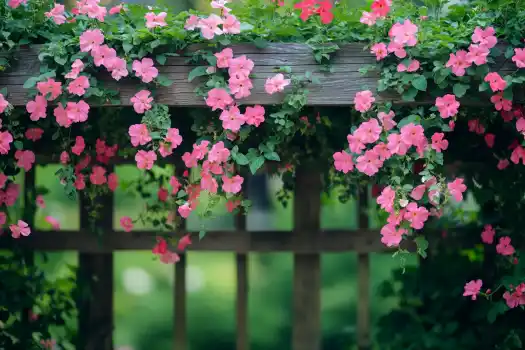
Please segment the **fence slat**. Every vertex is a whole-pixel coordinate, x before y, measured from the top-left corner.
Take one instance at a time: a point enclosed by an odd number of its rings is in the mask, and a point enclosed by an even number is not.
[[[176,350],[185,350],[188,348],[187,331],[187,312],[186,278],[187,254],[180,254],[180,261],[175,264],[175,280],[174,303],[174,333],[175,337],[174,348]]]
[[[370,280],[370,261],[368,253],[358,253],[358,298],[357,323],[357,341],[359,350],[369,350],[371,345],[370,336],[370,316],[369,312],[370,306],[370,292],[369,288]],[[369,228],[368,203],[368,192],[366,187],[359,192],[359,204],[358,206],[359,228]]]
[[[248,283],[248,258],[247,254],[239,253],[241,254],[236,254],[236,274],[237,278],[236,303],[236,327],[237,329],[236,350],[249,350],[248,304],[248,292],[249,288]],[[237,230],[244,231],[246,230],[246,215],[240,213],[236,216],[235,225]],[[245,177],[245,184],[247,179]]]
[[[113,253],[108,253],[79,253],[78,282],[89,289],[89,293],[82,293],[77,301],[77,305],[79,312],[79,329],[77,349],[90,350],[113,350],[113,294],[114,290],[113,283]],[[107,234],[112,232],[113,216],[113,194],[110,193],[92,200],[98,207],[94,227],[102,229]],[[80,222],[81,228],[88,230],[92,227],[89,221],[89,211],[85,208],[86,198],[81,195],[81,218]],[[96,236],[95,231],[91,235]]]
[[[321,288],[320,267],[320,254],[294,254],[293,316],[292,350],[319,350],[321,346],[320,292]],[[319,235],[320,227],[320,206],[321,178],[320,173],[309,167],[299,167],[296,172],[296,177],[294,205],[294,224],[299,240],[308,241]]]

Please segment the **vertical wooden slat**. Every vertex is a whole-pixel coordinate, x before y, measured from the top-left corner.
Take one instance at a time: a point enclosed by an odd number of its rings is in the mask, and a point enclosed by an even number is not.
[[[294,254],[293,321],[292,350],[320,350],[321,343],[320,290],[321,292],[320,254]],[[298,167],[296,174],[294,209],[294,226],[298,235],[297,240],[311,241],[312,237],[320,233],[320,209],[321,177],[314,167]]]
[[[236,350],[249,350],[248,311],[248,258],[247,254],[236,254],[236,271],[237,279],[236,302],[236,327],[237,329]],[[235,225],[236,230],[245,231],[246,229],[246,215],[240,213],[236,216]],[[247,196],[247,191],[244,191],[244,195]],[[245,184],[247,179],[245,177]]]
[[[175,337],[174,346],[174,350],[188,350],[187,325],[187,305],[186,280],[187,254],[180,254],[180,261],[175,264],[174,272],[175,274],[175,289],[173,294],[174,320],[174,328],[173,333]],[[175,175],[181,177],[184,171],[184,167],[180,164],[175,164]],[[180,230],[184,232],[186,231],[186,220],[183,219],[180,225]]]
[[[369,311],[370,305],[370,292],[369,288],[370,280],[370,261],[368,253],[358,253],[358,299],[357,322],[357,334],[358,350],[366,350],[370,348],[370,315]],[[366,187],[360,190],[359,197],[358,213],[359,221],[359,228],[369,228],[368,205],[368,192]]]
[[[114,270],[112,253],[101,253],[91,254],[82,252],[79,256],[78,281],[87,291],[80,294],[76,304],[79,310],[79,329],[77,349],[88,350],[113,350],[113,295],[114,289],[113,284]],[[114,200],[112,192],[88,201],[84,194],[80,195],[81,215],[80,225],[82,229],[102,229],[105,234],[112,231],[113,221],[113,208]],[[85,208],[87,203],[93,203],[97,206],[96,210],[97,216],[92,222],[89,217],[89,208]]]

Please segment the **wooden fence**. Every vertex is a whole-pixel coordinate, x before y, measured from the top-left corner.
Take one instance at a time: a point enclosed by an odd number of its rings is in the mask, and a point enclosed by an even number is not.
[[[236,230],[232,232],[209,232],[204,240],[194,242],[189,249],[193,251],[230,251],[236,253],[237,285],[236,317],[237,329],[236,350],[249,350],[249,330],[247,308],[249,294],[247,257],[250,252],[290,252],[294,254],[293,300],[293,333],[291,350],[321,350],[321,309],[320,300],[321,284],[320,255],[325,252],[358,252],[358,290],[357,341],[360,350],[369,349],[371,343],[369,309],[370,262],[368,253],[384,251],[379,232],[368,229],[367,197],[362,191],[358,205],[359,229],[326,231],[320,230],[320,212],[321,176],[315,169],[303,167],[296,171],[296,189],[294,205],[294,229],[290,232],[275,231],[247,232],[245,217],[240,215],[236,221]],[[79,252],[79,277],[89,279],[92,292],[91,299],[79,300],[79,332],[81,337],[78,349],[93,350],[112,350],[113,312],[113,251],[151,249],[156,232],[114,232],[113,227],[113,195],[96,199],[105,206],[104,216],[97,218],[96,225],[105,232],[102,238],[89,231],[88,214],[81,209],[81,227],[79,231],[56,231],[34,232],[28,237],[16,242],[31,249],[48,251],[75,250]],[[263,85],[266,78],[273,74],[274,67],[290,66],[293,73],[311,72],[321,80],[321,84],[310,87],[309,105],[349,106],[356,92],[368,88],[373,90],[377,82],[377,77],[363,77],[357,72],[361,66],[375,62],[375,58],[363,51],[361,45],[348,45],[337,54],[333,62],[333,73],[324,73],[314,60],[309,47],[296,44],[272,44],[262,50],[246,44],[233,47],[235,55],[245,54],[255,62],[254,90],[245,103],[274,104],[283,99],[283,94],[271,95],[264,93]],[[156,101],[173,106],[203,106],[203,100],[194,94],[195,83],[187,83],[187,74],[192,68],[180,57],[172,57],[158,70],[175,82],[174,86],[160,89]],[[36,48],[22,50],[12,69],[0,74],[0,87],[7,87],[10,101],[13,105],[22,106],[27,102],[26,91],[22,86],[26,78],[40,74]],[[186,314],[186,258],[182,254],[181,261],[174,266],[175,282],[174,295],[174,350],[188,350]],[[135,92],[134,82],[118,84],[122,105],[130,105],[130,98]],[[35,171],[25,175],[26,194],[35,187]],[[32,223],[34,218],[26,217],[27,223]],[[173,234],[181,236],[186,231]]]

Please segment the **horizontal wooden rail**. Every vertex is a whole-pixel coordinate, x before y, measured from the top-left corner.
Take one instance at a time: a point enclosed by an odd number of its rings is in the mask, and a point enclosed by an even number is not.
[[[380,241],[380,235],[378,230],[359,229],[361,230],[329,230],[311,233],[309,241],[302,240],[296,231],[209,231],[204,239],[200,241],[196,239],[190,247],[190,251],[229,251],[237,253],[262,252],[289,252],[309,254],[314,253],[355,251],[360,252],[383,252],[388,250]],[[100,237],[88,231],[36,231],[29,236],[16,241],[17,245],[37,250],[51,251],[72,250],[89,253],[99,253],[126,250],[150,250],[154,244],[154,238],[159,232],[146,231],[132,232],[106,232],[104,236]],[[0,239],[0,249],[7,247],[8,238],[4,240]],[[304,228],[301,232],[305,232]]]

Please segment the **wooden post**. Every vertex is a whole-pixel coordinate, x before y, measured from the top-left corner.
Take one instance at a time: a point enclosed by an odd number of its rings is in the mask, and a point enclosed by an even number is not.
[[[88,350],[113,350],[113,330],[114,326],[113,317],[113,253],[80,253],[79,258],[79,264],[77,276],[79,285],[86,289],[80,291],[77,303],[79,314],[79,328],[77,349]],[[93,203],[97,206],[96,211],[97,215],[93,226],[89,219],[89,208],[86,208],[87,200],[84,193],[80,198],[81,212],[80,224],[82,230],[102,229],[107,234],[113,231],[113,192],[91,199],[89,203]],[[98,233],[92,232],[93,236]]]
[[[293,327],[292,350],[321,350],[321,345],[320,291],[321,287],[320,268],[320,254],[294,254],[293,314]],[[294,207],[294,227],[299,240],[310,241],[314,236],[319,234],[320,228],[320,213],[321,179],[320,174],[312,167],[299,167],[296,172],[296,177]]]
[[[236,347],[237,350],[249,350],[248,311],[248,292],[249,288],[248,283],[248,254],[236,254],[237,283],[236,298],[236,326],[237,330]],[[236,216],[235,225],[236,230],[241,231],[241,232],[246,230],[246,215],[241,212]],[[245,176],[245,185],[247,179]]]
[[[175,337],[174,344],[174,350],[188,350],[187,327],[187,305],[186,280],[187,254],[180,254],[180,261],[176,263],[174,268],[175,278],[175,289],[173,294],[174,302],[173,300],[174,312],[174,328],[173,333]],[[175,175],[180,176],[183,174],[184,168],[182,164],[175,164]],[[186,220],[181,218],[182,220],[180,224],[181,231],[186,231]]]
[[[358,252],[358,299],[357,322],[357,341],[359,350],[369,350],[371,345],[370,336],[370,293],[369,289],[370,279],[370,261],[368,253]],[[366,186],[365,188],[361,189],[359,195],[358,215],[359,221],[359,228],[369,228],[368,205],[368,191]]]

